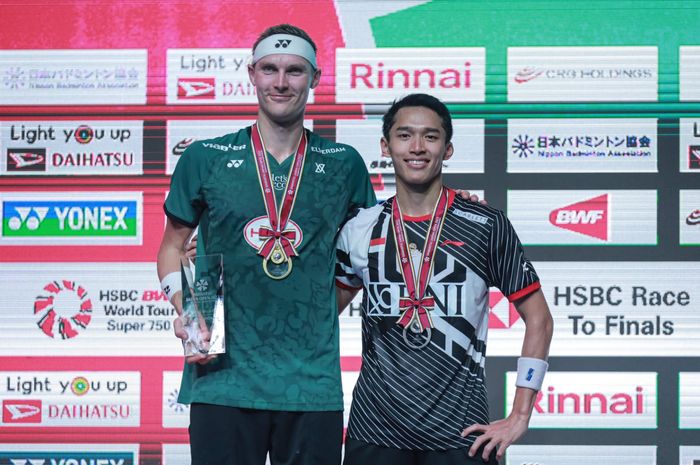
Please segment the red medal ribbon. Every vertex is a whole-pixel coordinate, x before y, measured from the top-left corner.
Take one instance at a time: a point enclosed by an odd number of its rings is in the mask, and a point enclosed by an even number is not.
[[[406,329],[414,320],[422,332],[426,328],[432,328],[433,324],[429,311],[435,307],[435,298],[425,296],[432,271],[435,253],[447,210],[448,200],[448,190],[443,187],[434,208],[422,254],[418,276],[416,276],[410,254],[405,227],[397,198],[393,198],[392,209],[392,226],[398,255],[401,267],[401,271],[409,296],[400,298],[399,307],[402,315],[397,323]]]
[[[302,133],[289,174],[287,184],[278,215],[277,204],[272,184],[270,170],[265,148],[257,124],[253,124],[251,131],[251,139],[258,177],[261,187],[270,227],[260,227],[259,234],[264,240],[257,253],[267,259],[278,243],[285,256],[285,260],[298,255],[294,245],[296,234],[294,230],[285,228],[292,212],[299,186],[303,169],[307,144],[306,131],[302,129]]]

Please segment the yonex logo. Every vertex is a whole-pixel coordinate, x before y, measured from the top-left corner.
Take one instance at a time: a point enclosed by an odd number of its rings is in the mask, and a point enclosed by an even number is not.
[[[552,211],[549,216],[549,220],[551,224],[557,227],[606,241],[608,240],[608,224],[609,210],[608,193],[603,195],[569,205]]]
[[[275,48],[287,48],[291,42],[291,40],[289,39],[279,39],[275,45]]]
[[[16,215],[10,217],[7,223],[8,227],[11,231],[17,231],[24,226],[28,230],[33,231],[37,230],[46,217],[50,207],[15,207]]]
[[[131,201],[120,202],[108,201],[103,202],[87,201],[83,203],[70,201],[62,202],[46,202],[6,201],[3,205],[3,236],[80,236],[107,233],[114,235],[127,236],[135,234],[136,225],[134,216],[135,208],[135,202]],[[34,203],[38,206],[28,206],[27,203]]]
[[[244,160],[240,160],[232,159],[227,163],[227,167],[230,168],[238,168],[243,164]]]

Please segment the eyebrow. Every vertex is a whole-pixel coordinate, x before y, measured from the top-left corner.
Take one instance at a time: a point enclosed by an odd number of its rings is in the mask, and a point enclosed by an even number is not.
[[[439,133],[441,131],[437,128],[433,128],[431,127],[423,128],[419,129],[414,126],[401,126],[394,129],[397,131],[407,131],[411,132],[419,130],[423,130],[423,131],[431,133],[435,132]]]

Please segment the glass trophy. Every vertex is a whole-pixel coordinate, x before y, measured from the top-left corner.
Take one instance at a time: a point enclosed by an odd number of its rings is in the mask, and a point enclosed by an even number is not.
[[[188,335],[188,339],[183,342],[185,356],[200,354],[208,355],[225,353],[224,279],[223,254],[212,255],[197,255],[192,262],[187,256],[181,259],[182,295],[182,317],[184,328]]]

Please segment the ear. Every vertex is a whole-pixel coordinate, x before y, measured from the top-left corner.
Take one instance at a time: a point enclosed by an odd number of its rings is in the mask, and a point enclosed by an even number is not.
[[[389,148],[389,144],[388,140],[384,137],[382,137],[380,141],[380,145],[381,151],[383,157],[390,158],[391,156]]]
[[[318,69],[314,71],[311,82],[310,87],[312,89],[317,87],[320,81],[321,73],[322,75],[321,69]]]
[[[443,158],[443,160],[447,160],[451,158],[453,154],[454,150],[454,148],[452,142],[448,142],[446,146],[445,152]]]
[[[249,79],[252,85],[255,86],[255,81],[254,77],[255,73],[254,66],[253,64],[250,64],[247,66]]]

